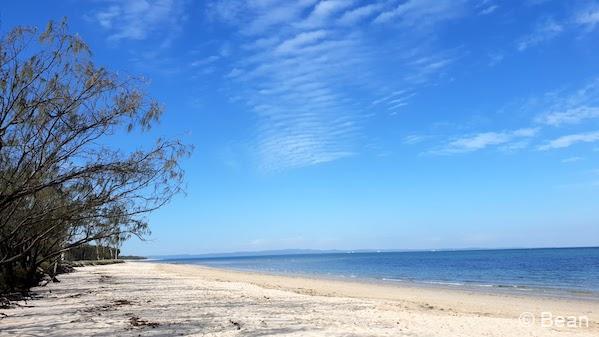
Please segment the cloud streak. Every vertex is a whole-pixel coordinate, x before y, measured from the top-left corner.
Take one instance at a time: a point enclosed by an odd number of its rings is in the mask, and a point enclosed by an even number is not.
[[[421,27],[435,24],[441,21],[457,18],[464,14],[466,7],[466,1],[458,0],[409,0],[398,4],[393,8],[380,13],[373,21],[379,24],[391,23],[395,21],[403,25],[414,27]]]
[[[524,143],[521,142],[535,136],[539,130],[535,128],[524,128],[511,131],[495,132],[486,132],[474,134],[458,138],[452,140],[439,150],[432,151],[432,154],[439,154],[444,155],[451,154],[468,153],[484,149],[492,146],[505,145],[508,150],[522,147]]]
[[[537,123],[555,127],[579,124],[585,121],[599,118],[599,79],[595,79],[581,88],[573,92],[569,93],[558,92],[550,93],[539,99],[535,99],[536,104],[541,106],[540,108],[548,111],[536,116],[535,120]]]
[[[595,29],[599,24],[599,5],[593,4],[580,11],[576,14],[575,21],[578,25],[583,26],[585,30],[589,32]]]
[[[97,22],[100,26],[109,32],[108,39],[113,41],[130,40],[144,40],[152,35],[157,34],[161,36],[164,44],[168,44],[173,37],[180,31],[181,25],[186,19],[185,10],[186,1],[170,0],[158,0],[154,1],[140,0],[118,1],[107,1],[103,2],[105,5],[102,9],[96,10],[86,17],[90,20]]]
[[[561,149],[566,148],[579,143],[588,143],[595,142],[599,141],[599,131],[592,132],[575,134],[563,136],[550,141],[546,144],[539,147],[539,150],[545,151],[555,149]]]
[[[566,124],[577,124],[583,121],[588,119],[599,118],[599,107],[580,106],[567,109],[563,111],[557,111],[549,113],[539,118],[538,121],[541,123],[553,126],[560,126]]]
[[[239,48],[235,49],[237,59],[226,72],[225,79],[236,88],[236,96],[256,114],[256,129],[253,147],[259,167],[267,171],[274,171],[320,164],[352,156],[360,153],[365,121],[373,116],[373,111],[383,111],[391,115],[396,114],[408,104],[418,88],[448,68],[456,58],[453,53],[435,52],[409,47],[392,60],[385,56],[389,51],[373,44],[372,34],[379,34],[381,29],[393,32],[427,21],[441,22],[457,16],[456,6],[463,7],[462,1],[392,1],[370,4],[347,0],[301,0],[295,1],[261,0],[246,1],[234,0],[220,0],[208,6],[208,16],[235,29],[236,33],[232,38],[239,42]],[[400,8],[401,27],[376,21],[380,15],[394,8]],[[390,67],[402,75],[392,82],[384,80]],[[403,41],[388,34],[392,48],[401,48]],[[369,104],[355,99],[356,93],[363,97],[371,97]]]
[[[518,51],[524,51],[532,47],[553,39],[560,35],[564,30],[564,26],[560,23],[551,18],[547,18],[538,23],[534,29],[531,33],[523,37],[518,41],[517,46]]]

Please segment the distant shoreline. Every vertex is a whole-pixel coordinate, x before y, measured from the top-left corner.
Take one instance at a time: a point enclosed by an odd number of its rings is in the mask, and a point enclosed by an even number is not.
[[[296,249],[274,250],[229,252],[217,253],[185,254],[150,255],[144,256],[147,259],[157,260],[180,259],[214,258],[227,257],[245,257],[268,256],[306,255],[321,254],[349,254],[372,253],[402,253],[425,252],[457,252],[496,251],[529,250],[570,249],[599,249],[599,246],[564,246],[562,247],[525,247],[503,248],[450,248],[428,249],[367,249],[345,250],[329,250],[307,249]]]

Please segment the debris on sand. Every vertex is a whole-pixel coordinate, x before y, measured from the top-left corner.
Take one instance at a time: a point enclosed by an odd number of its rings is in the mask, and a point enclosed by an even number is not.
[[[136,316],[132,316],[134,317],[130,317],[129,322],[132,327],[143,327],[147,326],[153,328],[155,328],[159,326],[160,324],[156,322],[150,322],[146,320],[140,318]]]
[[[236,330],[241,330],[242,326],[242,324],[236,321],[234,321],[230,319],[229,322],[234,326],[238,329]]]

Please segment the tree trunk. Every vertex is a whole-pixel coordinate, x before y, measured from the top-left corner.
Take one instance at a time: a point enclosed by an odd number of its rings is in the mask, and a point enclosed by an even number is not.
[[[13,292],[15,289],[15,279],[14,268],[13,263],[8,263],[1,266],[2,270],[0,282],[0,291]]]
[[[36,286],[38,281],[37,276],[37,271],[38,265],[36,262],[36,256],[31,256],[27,264],[26,270],[25,273],[25,286],[28,288]]]

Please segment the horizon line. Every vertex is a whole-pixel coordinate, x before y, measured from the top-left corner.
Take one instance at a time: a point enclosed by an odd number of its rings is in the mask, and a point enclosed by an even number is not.
[[[457,248],[434,248],[412,249],[324,249],[311,249],[299,248],[277,249],[246,251],[238,251],[207,253],[181,253],[149,255],[139,255],[145,257],[171,257],[175,256],[204,257],[216,257],[220,255],[237,255],[238,257],[249,256],[255,256],[253,254],[266,254],[263,256],[268,256],[267,253],[272,253],[272,256],[281,255],[302,255],[301,251],[327,254],[344,253],[388,253],[395,252],[399,253],[404,252],[427,252],[460,251],[479,251],[502,250],[521,250],[544,249],[584,249],[599,248],[599,245],[592,246],[553,246],[525,247],[495,247],[489,248],[479,247]],[[289,254],[275,254],[280,253],[289,252]]]

